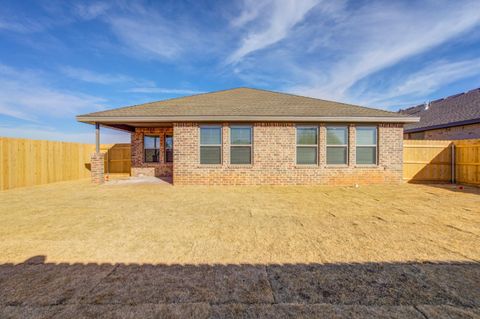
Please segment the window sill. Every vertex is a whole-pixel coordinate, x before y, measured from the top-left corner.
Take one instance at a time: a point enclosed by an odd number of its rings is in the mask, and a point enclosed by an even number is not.
[[[295,169],[318,169],[319,167],[319,165],[317,164],[297,164],[293,167],[295,167]]]
[[[375,164],[357,164],[353,167],[358,168],[379,168],[379,165]]]
[[[200,164],[196,167],[199,168],[223,168],[223,165],[221,164]]]
[[[329,164],[325,166],[326,169],[330,168],[334,169],[343,168],[349,168],[349,165],[347,164]]]
[[[143,162],[144,165],[173,165],[173,162]]]
[[[253,168],[253,164],[230,164],[226,167],[229,168],[235,168],[233,169],[238,168],[240,169],[245,168]]]

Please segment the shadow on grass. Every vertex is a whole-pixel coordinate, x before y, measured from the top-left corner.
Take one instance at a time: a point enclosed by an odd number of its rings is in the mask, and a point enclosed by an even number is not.
[[[408,182],[409,184],[420,185],[428,186],[429,187],[433,187],[450,191],[457,193],[466,193],[480,195],[480,187],[469,185],[460,184],[444,183],[438,183],[416,182]]]
[[[272,318],[293,317],[385,317],[426,318],[444,314],[461,317],[480,317],[480,263],[383,263],[333,264],[203,265],[101,264],[61,264],[45,263],[45,256],[36,256],[20,264],[0,264],[0,318],[83,318],[125,318],[176,317],[181,318],[268,317]]]

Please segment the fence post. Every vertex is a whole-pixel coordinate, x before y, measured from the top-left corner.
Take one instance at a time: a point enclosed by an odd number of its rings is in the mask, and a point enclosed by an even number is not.
[[[455,168],[456,170],[455,163],[455,145],[452,141],[451,148],[451,180],[452,184],[455,184]]]

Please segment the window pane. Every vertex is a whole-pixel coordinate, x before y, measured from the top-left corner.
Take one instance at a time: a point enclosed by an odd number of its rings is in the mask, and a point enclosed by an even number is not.
[[[347,128],[345,127],[327,127],[327,145],[346,145],[347,143]]]
[[[166,135],[165,140],[165,148],[168,149],[172,149],[173,147],[173,137],[170,135]]]
[[[145,152],[145,162],[159,162],[159,151],[155,149],[146,149]]]
[[[216,144],[222,144],[221,141],[221,128],[217,127],[202,127],[200,130],[200,136],[201,144],[211,144],[209,145]]]
[[[144,149],[158,149],[159,147],[159,139],[158,137],[150,136],[144,136]]]
[[[236,127],[232,127],[230,130],[231,134],[231,144],[240,145],[247,145],[251,144],[251,128],[244,127],[240,128]]]
[[[241,146],[243,147],[231,147],[231,152],[230,157],[231,155],[231,161],[230,159],[231,164],[251,164],[251,147],[247,146],[249,147]]]
[[[169,163],[173,162],[173,149],[166,149],[165,156],[165,160],[168,164]]]
[[[217,146],[201,146],[200,149],[200,163],[203,164],[220,164],[221,162],[221,147]]]
[[[347,147],[327,147],[327,164],[347,164]]]
[[[317,129],[315,128],[299,128],[301,127],[297,128],[297,144],[300,145],[316,145],[317,143]]]
[[[376,147],[357,147],[356,150],[356,163],[359,164],[376,164]]]
[[[317,148],[315,147],[297,147],[297,164],[316,164],[317,162]]]
[[[356,144],[359,145],[376,145],[377,136],[376,129],[375,127],[357,127],[356,130]]]

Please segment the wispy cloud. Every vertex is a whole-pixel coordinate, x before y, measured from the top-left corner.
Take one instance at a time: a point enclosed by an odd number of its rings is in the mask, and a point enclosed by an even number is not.
[[[20,119],[30,121],[36,121],[41,117],[49,116],[54,118],[71,117],[86,110],[101,109],[102,105],[106,103],[105,99],[87,94],[58,89],[47,84],[46,77],[41,72],[29,70],[20,70],[10,67],[4,65],[0,65],[0,107],[0,114],[6,115]]]
[[[146,4],[142,5],[137,4],[135,5],[125,5],[121,9],[106,15],[103,19],[110,27],[111,30],[115,35],[126,47],[123,52],[131,55],[163,60],[179,60],[189,54],[190,61],[195,60],[195,55],[205,54],[210,50],[208,36],[200,31],[198,27],[194,25],[194,19],[181,18],[173,19],[169,18],[161,11],[156,10]]]
[[[43,125],[8,125],[0,124],[0,136],[5,137],[12,137],[32,139],[74,142],[87,143],[91,144],[95,143],[95,135],[92,128],[91,132],[90,132],[79,129],[67,132],[63,130],[59,130],[49,126]],[[100,137],[103,144],[124,143],[130,142],[130,134],[126,132],[122,132],[108,129],[102,129]]]
[[[245,1],[245,8],[238,18],[232,21],[232,25],[237,28],[243,27],[247,24],[253,24],[247,32],[246,36],[242,39],[241,46],[232,53],[227,59],[227,63],[236,63],[249,54],[267,47],[280,41],[286,37],[291,29],[298,23],[302,21],[305,16],[314,6],[318,4],[319,0],[280,0],[282,1],[267,0],[257,1],[253,0]]]
[[[371,105],[381,105],[385,107],[403,107],[420,103],[425,101],[423,97],[432,93],[444,86],[455,82],[461,79],[467,79],[471,77],[480,75],[480,58],[455,61],[446,61],[446,60],[430,63],[419,70],[409,75],[402,79],[395,81],[391,87],[380,90],[372,90],[365,92],[358,98],[362,104]]]
[[[81,68],[77,68],[69,66],[63,66],[59,68],[63,74],[71,78],[82,81],[87,82],[101,84],[111,84],[129,82],[135,81],[130,77],[125,75],[119,74],[112,74],[95,72],[91,70]]]
[[[320,72],[322,76],[311,75],[311,83],[294,87],[289,90],[297,93],[339,99],[349,99],[348,90],[356,83],[364,78],[413,56],[420,54],[449,40],[471,29],[480,23],[480,3],[476,1],[441,2],[425,2],[412,7],[409,3],[384,2],[370,3],[366,6],[355,9],[345,9],[343,17],[330,27],[324,26],[323,31],[330,40],[326,42],[321,42],[313,51],[335,54],[335,58],[324,63],[317,63],[314,67],[310,64],[305,72],[309,73]]]
[[[203,93],[203,91],[187,89],[174,89],[170,88],[150,87],[138,87],[127,90],[127,92],[136,93],[155,93],[166,94],[183,95],[196,94]]]
[[[77,3],[74,7],[74,11],[79,17],[83,19],[88,20],[94,19],[102,15],[108,11],[111,7],[111,3],[101,2],[95,2],[90,4],[82,3]]]
[[[184,48],[173,31],[173,25],[169,25],[160,17],[139,18],[121,17],[110,17],[109,22],[113,31],[124,43],[137,52],[142,52],[150,56],[171,59],[183,53]]]
[[[0,30],[11,31],[21,33],[25,33],[38,32],[43,30],[46,28],[47,22],[40,21],[23,17],[12,17],[0,16]]]

